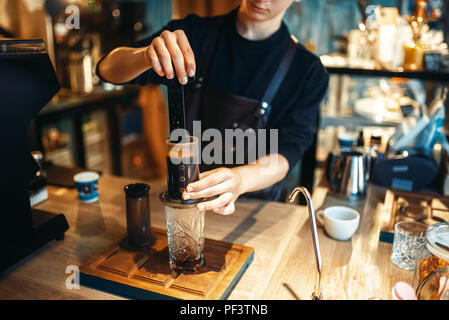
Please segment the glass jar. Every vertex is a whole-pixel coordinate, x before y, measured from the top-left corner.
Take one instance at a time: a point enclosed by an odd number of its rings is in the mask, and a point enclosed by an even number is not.
[[[424,56],[425,50],[425,46],[419,43],[413,42],[404,45],[404,61],[403,66],[404,70],[409,71],[413,71],[422,70],[423,68]]]
[[[170,269],[174,271],[188,273],[194,273],[199,271],[201,267],[205,265],[204,255],[203,251],[205,243],[204,231],[205,217],[205,211],[197,209],[196,205],[182,205],[166,203],[165,208],[169,254],[169,261]]]
[[[449,223],[438,223],[431,226],[427,229],[426,240],[426,244],[417,260],[414,276],[413,285],[416,290],[418,300],[449,300]]]

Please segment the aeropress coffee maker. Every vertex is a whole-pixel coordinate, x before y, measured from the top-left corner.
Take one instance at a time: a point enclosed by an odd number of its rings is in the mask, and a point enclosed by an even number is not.
[[[196,273],[205,263],[203,252],[205,240],[204,233],[205,211],[197,209],[197,204],[204,199],[195,199],[185,200],[181,198],[188,184],[199,180],[199,158],[200,152],[198,138],[188,135],[186,129],[184,95],[184,87],[177,83],[168,86],[168,98],[170,129],[171,135],[167,142],[167,191],[160,194],[160,199],[165,205],[165,212],[169,252],[169,264],[172,271],[180,273]],[[177,137],[173,137],[176,132],[182,133]]]

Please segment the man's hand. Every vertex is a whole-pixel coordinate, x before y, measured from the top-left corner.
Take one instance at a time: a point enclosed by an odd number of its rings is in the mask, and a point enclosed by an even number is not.
[[[161,35],[153,39],[152,43],[146,48],[146,54],[154,71],[161,77],[166,77],[173,80],[175,71],[179,82],[183,85],[187,84],[188,80],[188,76],[193,77],[196,71],[196,67],[194,54],[189,42],[183,30],[177,30],[173,32],[166,30],[161,33]]]
[[[184,85],[188,82],[188,77],[193,77],[196,72],[196,67],[194,54],[189,42],[183,30],[177,30],[173,32],[165,30],[159,36],[154,38],[151,44],[147,47],[138,48],[126,47],[119,47],[110,52],[99,65],[99,72],[104,79],[110,83],[119,84],[127,83],[146,71],[152,68],[161,77],[165,76],[169,79],[173,79],[175,72],[180,83]]]
[[[183,200],[205,198],[212,197],[218,195],[218,198],[198,204],[198,209],[203,210],[212,210],[217,213],[224,215],[232,214],[235,210],[235,205],[234,203],[241,194],[241,177],[237,170],[226,168],[219,168],[214,170],[208,171],[200,174],[200,180],[190,184],[187,186],[187,190],[183,195]]]
[[[259,159],[253,163],[232,168],[220,168],[202,173],[199,180],[187,186],[187,191],[183,193],[183,199],[197,199],[218,196],[218,198],[197,204],[199,210],[214,210],[214,212],[224,215],[232,214],[235,210],[235,202],[240,195],[251,192],[263,189],[274,184],[284,179],[288,172],[289,168],[289,164],[286,158],[279,154],[270,154]]]

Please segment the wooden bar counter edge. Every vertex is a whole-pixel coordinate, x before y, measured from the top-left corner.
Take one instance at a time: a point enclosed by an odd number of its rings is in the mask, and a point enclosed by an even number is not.
[[[74,267],[79,267],[94,256],[102,253],[126,236],[126,219],[124,185],[138,181],[103,174],[99,183],[100,198],[97,202],[88,204],[78,201],[76,189],[71,189],[48,186],[49,199],[35,208],[55,213],[63,213],[68,220],[69,228],[63,241],[54,241],[28,258],[14,266],[0,277],[0,299],[124,299],[118,296],[82,286],[78,289],[69,289],[65,284]],[[254,259],[227,299],[258,299],[267,300],[290,299],[309,300],[313,291],[316,272],[311,233],[308,220],[307,207],[294,204],[239,199],[237,203],[235,214],[224,216],[210,212],[206,212],[205,237],[211,239],[240,244],[254,248]],[[321,227],[318,228],[322,260],[322,287],[324,299],[363,300],[375,297],[391,300],[391,289],[397,281],[412,281],[413,273],[400,269],[391,262],[391,244],[378,241],[381,222],[387,218],[382,207],[386,190],[373,186],[369,186],[367,198],[357,203],[351,203],[329,195],[327,186],[323,183],[316,187],[313,193],[313,202],[316,212],[322,207],[337,205],[346,205],[357,209],[361,215],[359,228],[350,241],[341,242],[329,238]],[[165,229],[164,207],[157,195],[164,190],[164,181],[150,181],[151,191],[151,226]]]

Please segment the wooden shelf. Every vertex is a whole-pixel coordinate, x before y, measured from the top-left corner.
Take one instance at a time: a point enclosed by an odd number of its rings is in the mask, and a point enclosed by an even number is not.
[[[441,82],[449,82],[449,71],[405,71],[401,72],[385,70],[379,70],[358,68],[344,67],[333,67],[329,66],[325,68],[331,74],[343,74],[361,76],[388,77],[394,77],[416,79],[432,81]]]

